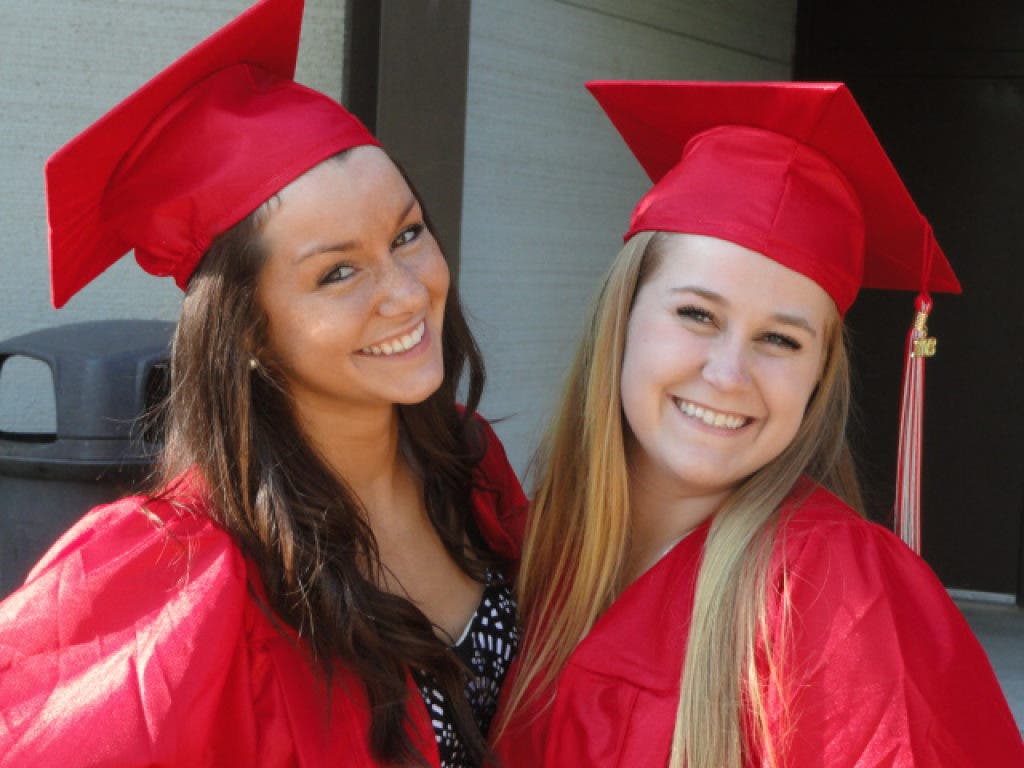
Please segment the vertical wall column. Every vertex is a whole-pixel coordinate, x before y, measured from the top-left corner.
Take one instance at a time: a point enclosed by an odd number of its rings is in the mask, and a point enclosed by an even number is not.
[[[460,251],[470,0],[411,2],[404,0],[349,0],[350,18],[345,98],[349,108],[367,124],[409,176],[430,215],[433,227],[453,270],[457,274]]]

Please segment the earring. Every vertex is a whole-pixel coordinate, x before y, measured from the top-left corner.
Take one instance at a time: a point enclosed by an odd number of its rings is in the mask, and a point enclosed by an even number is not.
[[[250,357],[248,363],[250,370],[256,370],[259,366],[259,361],[254,357]]]

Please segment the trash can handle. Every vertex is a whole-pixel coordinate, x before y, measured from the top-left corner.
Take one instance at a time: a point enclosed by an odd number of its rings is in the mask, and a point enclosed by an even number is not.
[[[41,353],[37,350],[23,350],[16,346],[14,347],[6,347],[0,354],[0,377],[4,366],[11,357],[22,357],[35,360],[46,365],[50,372],[51,383],[55,383],[53,356]],[[0,440],[33,443],[54,441],[57,435],[56,431],[48,432],[26,432],[10,431],[0,428]],[[56,405],[56,390],[53,394]]]

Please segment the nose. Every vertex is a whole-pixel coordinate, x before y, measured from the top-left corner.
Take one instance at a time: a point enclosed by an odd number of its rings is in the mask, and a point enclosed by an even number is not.
[[[403,264],[400,260],[392,257],[388,261],[379,282],[380,296],[377,309],[379,314],[386,317],[400,317],[406,314],[413,314],[421,310],[428,301],[428,291],[419,274],[407,264]]]
[[[746,349],[738,338],[723,336],[710,345],[702,373],[705,380],[719,390],[730,391],[748,387],[751,381]]]

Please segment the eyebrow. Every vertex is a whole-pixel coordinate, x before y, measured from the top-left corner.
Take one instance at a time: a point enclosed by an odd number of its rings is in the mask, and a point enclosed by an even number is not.
[[[329,243],[321,245],[315,245],[299,253],[295,261],[296,264],[300,263],[313,256],[324,253],[333,252],[343,252],[351,250],[359,245],[359,239],[355,239],[334,243]],[[408,201],[397,218],[397,223],[400,224],[418,204],[417,198],[413,195]]]
[[[786,313],[774,313],[769,317],[773,322],[802,329],[816,338],[818,334],[816,330],[804,316]],[[680,286],[671,289],[670,293],[691,293],[717,304],[728,307],[730,303],[725,297],[718,293],[698,286]]]

